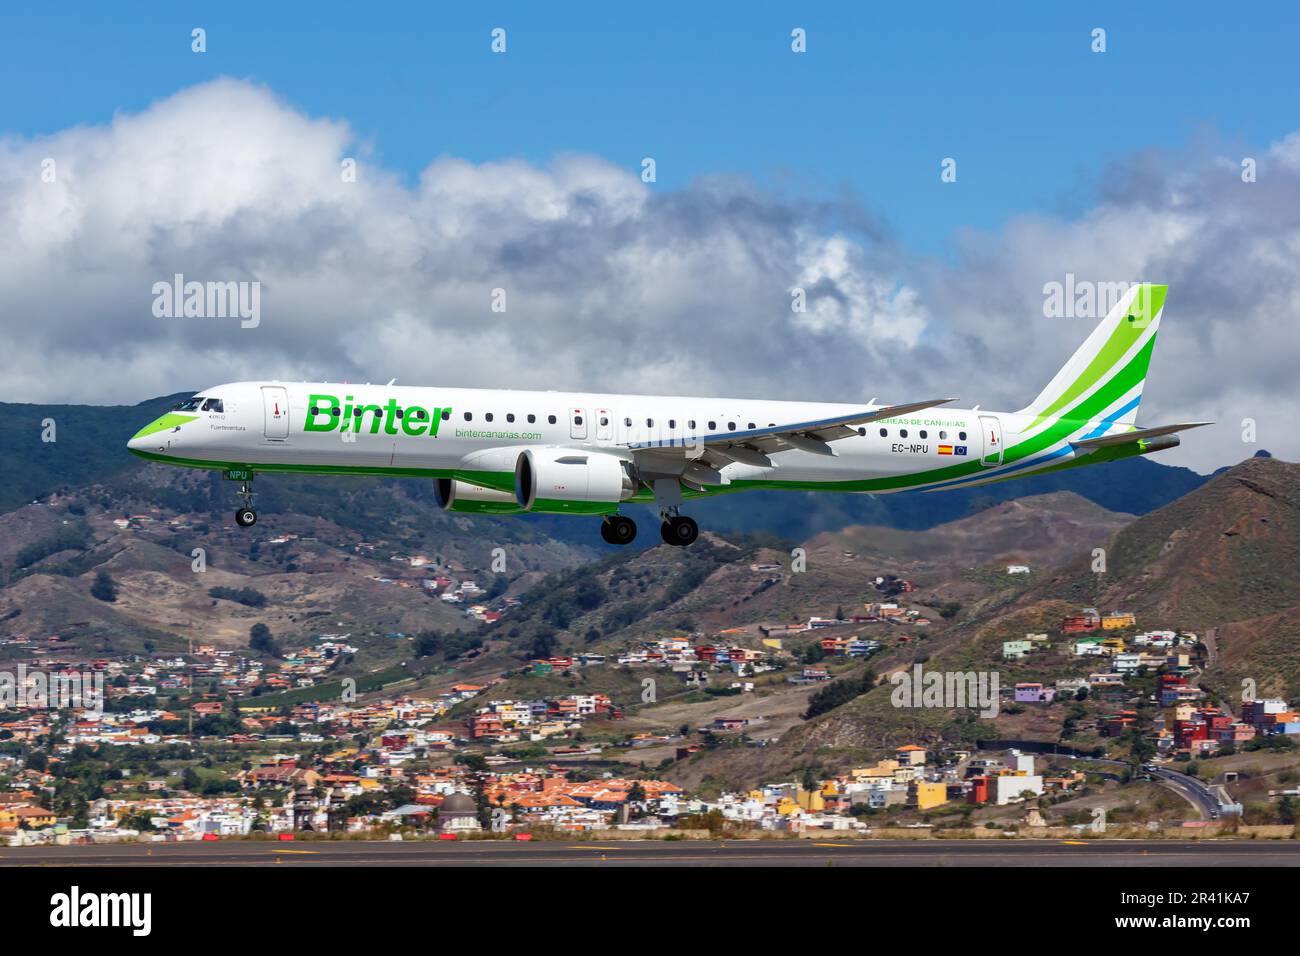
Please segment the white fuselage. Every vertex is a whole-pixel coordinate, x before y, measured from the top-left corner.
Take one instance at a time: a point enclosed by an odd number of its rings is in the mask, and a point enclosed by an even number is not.
[[[178,413],[194,420],[132,440],[129,447],[156,459],[194,466],[394,474],[512,471],[521,447],[546,446],[600,450],[631,459],[629,443],[687,446],[704,435],[831,418],[881,406],[718,398],[317,383],[243,382],[203,390],[198,397],[220,399],[221,411],[194,409]],[[769,468],[735,462],[723,469],[729,481],[838,482],[911,474],[978,459],[994,470],[1001,462],[1002,446],[1012,440],[1024,416],[938,407],[856,428],[860,434],[835,441],[833,457],[796,450],[782,452]]]

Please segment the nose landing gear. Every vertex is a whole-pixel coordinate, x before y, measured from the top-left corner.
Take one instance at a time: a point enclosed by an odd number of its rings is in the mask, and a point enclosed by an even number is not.
[[[251,489],[250,481],[244,479],[240,484],[239,494],[245,504],[236,511],[236,523],[241,527],[251,527],[256,523],[257,514],[252,505],[252,500],[254,493]]]

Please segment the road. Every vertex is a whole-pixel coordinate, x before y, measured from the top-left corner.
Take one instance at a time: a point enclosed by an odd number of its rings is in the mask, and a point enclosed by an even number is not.
[[[1226,841],[1013,840],[1009,839],[888,841],[836,839],[830,836],[826,840],[690,841],[533,842],[480,841],[376,842],[353,841],[276,843],[245,841],[9,848],[0,850],[0,867],[43,866],[97,867],[116,866],[185,867],[288,866],[594,866],[713,867],[736,866],[857,866],[902,867],[1026,866],[1127,867],[1300,866],[1300,841]]]
[[[1222,814],[1222,802],[1219,796],[1207,785],[1197,778],[1160,767],[1150,771],[1154,782],[1161,783],[1187,800],[1198,812],[1203,820],[1213,819]],[[1084,759],[1096,764],[1112,766],[1118,769],[1128,769],[1132,766],[1125,762],[1099,758],[1071,758],[1067,755],[1059,755],[1067,759]]]
[[[1193,803],[1204,818],[1217,818],[1221,809],[1220,800],[1208,786],[1196,778],[1173,771],[1157,767],[1151,771],[1153,778],[1165,784]]]

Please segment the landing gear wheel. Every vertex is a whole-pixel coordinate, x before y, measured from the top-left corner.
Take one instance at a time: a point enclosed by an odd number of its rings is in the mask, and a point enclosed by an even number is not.
[[[632,519],[622,515],[611,515],[602,520],[601,531],[602,538],[608,543],[616,545],[627,545],[635,538],[637,531],[635,523]]]
[[[236,513],[236,522],[241,527],[251,527],[256,523],[257,517],[255,510],[250,507],[240,508]]]
[[[665,543],[676,546],[687,546],[691,544],[697,539],[699,532],[697,523],[691,518],[684,516],[670,516],[661,525],[661,536]]]

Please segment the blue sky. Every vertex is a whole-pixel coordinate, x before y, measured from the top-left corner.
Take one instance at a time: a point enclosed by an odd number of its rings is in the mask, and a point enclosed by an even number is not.
[[[1248,14],[1211,4],[937,4],[922,13],[908,5],[519,3],[470,9],[438,4],[222,4],[88,4],[57,17],[30,5],[7,9],[0,70],[0,131],[28,136],[109,120],[116,111],[134,112],[182,88],[222,74],[263,83],[308,114],[344,118],[375,150],[372,159],[413,176],[442,153],[479,161],[516,157],[540,164],[563,152],[593,153],[630,168],[653,155],[660,188],[675,189],[701,174],[742,172],[790,194],[853,195],[915,251],[941,252],[948,237],[961,227],[993,228],[1013,214],[1035,210],[1067,215],[1087,206],[1108,162],[1146,148],[1183,149],[1206,137],[1262,147],[1293,127],[1295,7],[1280,5]],[[938,163],[948,155],[958,160],[958,183],[941,184]],[[791,54],[789,32],[796,25],[808,30],[808,54]],[[489,30],[507,29],[507,55],[489,53]],[[208,53],[191,53],[189,31],[207,28]],[[1090,30],[1106,28],[1108,52],[1090,52]]]
[[[1076,275],[1088,282],[1157,281],[1171,288],[1140,421],[1218,421],[1163,459],[1208,470],[1264,448],[1293,458],[1300,446],[1294,364],[1300,345],[1300,209],[1300,122],[1294,108],[1295,6],[1264,5],[1244,14],[1195,3],[1033,4],[518,3],[487,7],[446,4],[95,4],[45,13],[11,7],[0,35],[0,316],[0,352],[10,358],[3,399],[121,402],[237,379],[368,380],[839,401],[954,395],[987,408],[1021,408],[1060,367],[1098,317],[1049,315],[1046,288]],[[255,280],[266,288],[266,320],[251,334],[232,324],[158,323],[149,290],[178,273],[214,281]],[[509,314],[487,310],[494,289],[510,289]],[[656,159],[658,181],[646,187],[638,177],[643,156]],[[808,53],[790,52],[792,28],[807,30]],[[190,52],[193,27],[207,29],[207,53]],[[490,52],[492,28],[507,30],[507,53]],[[958,161],[956,184],[939,179],[945,156]],[[809,290],[807,313],[791,310],[794,288]],[[1107,52],[1090,51],[1095,27],[1106,29]],[[342,158],[358,158],[359,178],[344,180]],[[1243,157],[1258,161],[1258,179],[1242,178]]]

